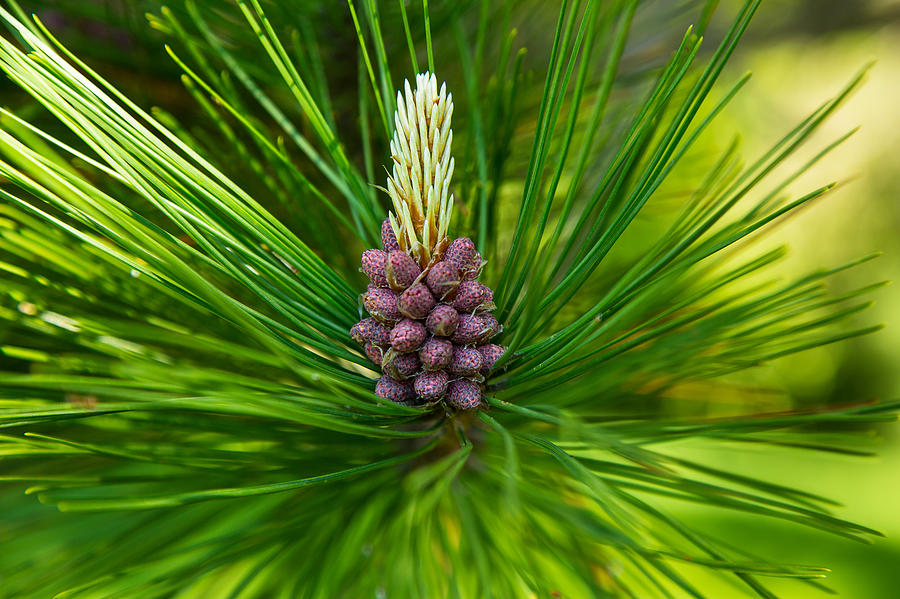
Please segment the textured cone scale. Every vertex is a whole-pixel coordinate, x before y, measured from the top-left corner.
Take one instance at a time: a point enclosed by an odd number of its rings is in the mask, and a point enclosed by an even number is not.
[[[398,295],[389,289],[374,288],[376,289],[370,289],[363,295],[363,302],[366,310],[375,318],[383,322],[394,322],[402,318],[402,315],[398,309]]]
[[[456,408],[462,410],[467,410],[476,408],[480,404],[481,398],[481,390],[478,384],[466,379],[459,379],[449,383],[447,391],[446,402]]]
[[[419,350],[418,355],[423,368],[428,371],[435,371],[443,369],[450,363],[453,353],[453,345],[448,341],[436,338],[432,338],[425,342]]]
[[[469,347],[457,346],[454,349],[452,358],[448,368],[449,372],[457,376],[472,376],[478,374],[483,365],[483,358],[477,349]]]
[[[479,316],[467,314],[460,314],[459,323],[455,332],[451,339],[454,343],[461,345],[470,345],[476,343],[485,332],[484,324]]]
[[[387,256],[386,252],[376,249],[369,249],[363,252],[361,259],[362,270],[369,278],[372,283],[378,287],[383,287],[387,286],[387,281],[385,271]]]
[[[477,281],[463,281],[459,285],[455,299],[453,301],[452,306],[460,312],[471,312],[475,310],[485,303],[490,302],[493,298],[493,292],[483,284]]]
[[[438,300],[451,299],[460,283],[460,277],[459,270],[454,265],[447,261],[439,261],[430,268],[426,277],[426,284]]]
[[[484,331],[479,340],[480,343],[485,343],[498,334],[501,330],[500,324],[495,316],[489,313],[485,313],[478,316],[483,326]]]
[[[471,265],[464,267],[461,271],[461,280],[474,280],[478,278],[484,265],[484,262],[480,253],[476,251]]]
[[[397,354],[391,362],[391,366],[399,376],[393,378],[398,378],[407,379],[419,371],[421,365],[419,362],[419,357],[414,353],[409,353],[407,354]]]
[[[397,250],[393,251],[388,254],[385,270],[386,278],[390,287],[396,291],[402,291],[409,287],[421,273],[421,269],[417,263],[405,252]]]
[[[382,247],[385,252],[391,252],[400,250],[399,244],[395,235],[389,219],[384,219],[381,226],[381,235]]]
[[[372,340],[373,327],[379,323],[373,318],[366,318],[352,326],[350,331],[350,335],[353,340],[360,344],[364,344]]]
[[[415,396],[415,392],[413,386],[413,381],[399,381],[386,374],[377,381],[375,392],[378,396],[396,403],[405,404],[409,404]]]
[[[457,238],[451,242],[445,252],[444,259],[452,264],[458,269],[462,270],[472,266],[476,252],[475,246],[471,239],[467,238]]]
[[[381,365],[384,353],[384,350],[380,347],[374,344],[370,343],[366,343],[364,349],[367,356],[371,361],[377,365]]]
[[[390,344],[390,329],[386,326],[376,321],[371,330],[371,335],[369,339],[370,342],[377,345],[386,346]]]
[[[481,371],[482,374],[487,375],[505,351],[505,348],[499,345],[493,344],[485,344],[477,347],[477,349],[482,356],[483,360]]]
[[[391,331],[390,335],[391,345],[397,352],[409,352],[417,350],[425,340],[426,334],[425,326],[421,323],[411,319],[404,319],[397,323]]]
[[[389,335],[390,330],[373,318],[366,318],[361,321],[352,327],[350,333],[352,338],[360,344],[370,343],[383,346],[390,344]]]
[[[411,319],[424,319],[435,305],[435,300],[431,293],[424,284],[419,283],[409,288],[400,295],[398,302],[398,308],[402,314]]]
[[[429,402],[438,400],[443,397],[446,392],[449,381],[449,377],[446,371],[441,370],[434,372],[423,372],[416,377],[414,383],[414,390],[417,396],[424,401]]]
[[[443,304],[439,304],[433,308],[426,320],[426,328],[433,334],[437,336],[446,337],[451,336],[456,330],[459,320],[459,314],[453,307]]]

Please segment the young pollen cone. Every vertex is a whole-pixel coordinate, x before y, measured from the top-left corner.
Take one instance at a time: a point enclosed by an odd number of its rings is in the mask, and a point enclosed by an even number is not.
[[[424,73],[416,76],[415,91],[406,80],[404,94],[398,91],[394,135],[390,145],[393,169],[387,181],[387,189],[394,209],[389,214],[390,223],[400,249],[409,253],[423,269],[438,258],[449,243],[447,236],[454,199],[449,189],[454,167],[454,160],[451,155],[452,134],[451,119],[453,110],[452,95],[446,92],[446,85],[442,84],[439,91],[434,74]]]

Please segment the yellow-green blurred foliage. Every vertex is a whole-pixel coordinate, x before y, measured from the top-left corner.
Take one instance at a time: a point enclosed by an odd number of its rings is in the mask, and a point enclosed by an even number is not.
[[[821,266],[834,266],[878,250],[885,255],[839,278],[837,291],[877,281],[900,279],[900,34],[900,1],[774,1],[764,2],[747,39],[721,78],[723,89],[749,70],[753,77],[707,139],[705,150],[724,149],[739,130],[743,157],[752,160],[874,59],[865,83],[823,127],[809,145],[781,170],[797,169],[819,149],[858,125],[857,133],[812,168],[788,189],[795,198],[824,184],[836,181],[840,187],[769,232],[764,245],[789,244],[789,256],[779,268],[784,275],[798,275]],[[833,570],[827,581],[843,597],[854,599],[892,599],[900,596],[900,440],[896,427],[886,427],[881,440],[871,440],[881,453],[879,458],[856,458],[796,452],[786,461],[784,453],[741,446],[727,452],[717,448],[722,466],[824,494],[847,505],[838,514],[883,531],[889,537],[870,547],[794,527],[775,525],[760,527],[725,513],[710,521],[708,509],[672,505],[691,522],[724,536],[738,528],[748,550],[789,562],[829,565]],[[826,398],[833,403],[900,396],[900,285],[891,285],[873,294],[874,306],[857,318],[858,322],[886,324],[882,332],[809,351],[772,363],[756,375],[784,384],[800,405],[807,398]],[[828,596],[809,585],[775,583],[771,587],[794,599]],[[736,587],[710,577],[706,589],[712,597],[742,596]],[[710,455],[693,443],[685,455]],[[707,575],[698,567],[694,576]]]

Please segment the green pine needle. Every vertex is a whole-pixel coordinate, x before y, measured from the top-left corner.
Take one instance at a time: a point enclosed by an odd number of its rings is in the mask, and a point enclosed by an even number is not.
[[[852,435],[895,420],[900,402],[795,406],[775,389],[765,410],[751,402],[755,368],[779,357],[877,330],[857,320],[879,282],[833,295],[829,281],[873,256],[785,281],[767,274],[786,250],[755,250],[752,243],[770,227],[833,189],[832,183],[793,197],[790,184],[853,132],[811,151],[802,146],[863,80],[864,71],[746,167],[735,142],[719,156],[697,158],[697,143],[748,80],[718,81],[760,2],[746,2],[717,47],[707,54],[701,35],[711,17],[712,1],[666,56],[640,68],[625,60],[654,17],[637,0],[562,0],[543,56],[527,55],[521,41],[535,38],[511,27],[520,8],[547,15],[547,3],[354,1],[331,3],[184,0],[164,6],[152,0],[143,44],[176,75],[194,109],[143,108],[11,0],[0,16],[12,37],[0,38],[0,70],[32,100],[0,111],[0,441],[3,529],[12,549],[0,555],[0,596],[77,598],[250,597],[705,597],[696,566],[732,578],[746,596],[775,597],[766,579],[785,577],[823,590],[824,566],[775,563],[681,520],[671,506],[684,503],[807,527],[865,543],[880,532],[839,517],[834,501],[811,492],[683,457],[678,444],[703,442],[863,456],[872,453]],[[347,334],[361,313],[358,253],[376,243],[388,203],[383,193],[396,90],[416,74],[422,54],[456,96],[457,204],[453,236],[472,235],[484,254],[508,350],[487,382],[483,409],[469,414],[405,407],[374,396],[375,368]],[[668,181],[683,175],[692,187],[674,212],[661,205]],[[777,168],[804,151],[806,163],[785,175]],[[702,178],[689,174],[693,160],[708,165]],[[679,413],[682,403],[709,409]],[[719,416],[719,401],[735,408]]]

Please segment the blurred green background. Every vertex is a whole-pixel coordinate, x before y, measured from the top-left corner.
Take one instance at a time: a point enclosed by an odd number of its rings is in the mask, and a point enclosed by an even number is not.
[[[857,126],[858,132],[799,179],[790,189],[794,198],[829,181],[840,185],[824,198],[771,230],[763,244],[789,244],[789,257],[780,267],[785,274],[802,273],[821,266],[833,266],[881,250],[882,257],[849,272],[837,283],[847,289],[878,280],[900,280],[900,12],[897,0],[770,0],[763,3],[745,39],[721,78],[723,88],[748,70],[754,75],[707,139],[710,151],[725,147],[740,131],[743,157],[749,161],[843,86],[859,69],[874,60],[864,84],[820,130],[807,151],[785,166],[796,168],[816,150]],[[826,582],[843,597],[855,599],[892,599],[900,596],[900,428],[887,425],[878,439],[860,440],[879,450],[878,458],[845,457],[798,451],[787,461],[783,452],[735,446],[733,450],[714,449],[721,466],[787,483],[834,498],[845,505],[837,514],[883,531],[887,536],[870,547],[801,528],[779,525],[763,526],[724,512],[712,519],[706,508],[671,505],[692,522],[725,538],[733,534],[743,539],[745,549],[787,562],[829,565],[833,570]],[[887,325],[878,333],[786,357],[767,366],[763,375],[785,386],[798,403],[820,397],[835,403],[900,397],[900,285],[889,285],[874,294],[875,304],[858,319]],[[806,584],[774,582],[771,588],[795,599],[828,596]],[[711,576],[706,587],[714,597],[740,596],[736,589]],[[710,452],[694,443],[684,453],[711,459]],[[740,3],[723,1],[721,9],[728,12]],[[692,576],[708,575],[695,567]]]
[[[778,267],[784,276],[799,275],[821,266],[835,266],[878,250],[885,255],[838,278],[836,293],[880,280],[900,280],[900,161],[900,0],[765,0],[741,46],[721,78],[722,93],[747,71],[754,73],[752,79],[710,131],[697,151],[713,156],[723,151],[740,131],[742,153],[749,162],[845,84],[861,68],[875,59],[864,86],[823,126],[806,150],[783,166],[785,171],[798,167],[817,150],[858,125],[859,131],[795,182],[789,189],[794,198],[831,181],[841,184],[835,191],[773,228],[759,246],[789,245],[789,257]],[[883,531],[888,536],[869,546],[781,523],[762,523],[711,508],[674,503],[666,506],[694,525],[721,538],[742,538],[742,549],[780,561],[832,567],[827,583],[843,597],[854,599],[896,599],[900,592],[900,427],[887,426],[878,438],[860,436],[865,449],[878,448],[878,458],[861,458],[797,450],[786,460],[784,451],[766,447],[703,445],[695,441],[678,448],[686,457],[701,457],[713,465],[799,487],[833,498],[847,506],[836,510],[837,515]],[[858,324],[886,323],[879,333],[787,357],[753,371],[754,384],[786,387],[794,403],[833,402],[900,398],[900,370],[894,362],[900,351],[900,286],[893,285],[876,292],[873,307],[857,317]],[[74,4],[54,11],[54,2],[22,2],[24,9],[41,9],[45,22],[67,43],[90,54],[94,37],[94,62],[106,76],[144,104],[156,104],[175,114],[191,114],[191,100],[178,83],[178,69],[162,55],[161,44],[143,24],[143,2],[78,3],[80,27],[67,18]],[[744,597],[736,585],[703,569],[683,567],[712,598]],[[784,596],[799,599],[827,596],[819,589],[805,583],[772,581],[771,587]],[[707,48],[713,48],[722,28],[742,1],[724,0],[709,32]],[[131,23],[121,40],[107,29],[82,26],[110,18]],[[22,97],[4,83],[4,103],[20,104]],[[526,32],[530,52],[540,57],[541,48],[531,46],[541,31]],[[122,44],[119,55],[102,55],[111,45]]]

